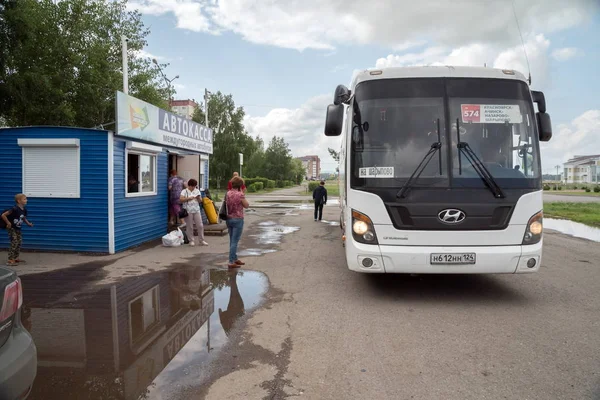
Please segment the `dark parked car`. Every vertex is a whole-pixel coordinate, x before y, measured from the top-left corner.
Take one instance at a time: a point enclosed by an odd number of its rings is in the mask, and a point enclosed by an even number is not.
[[[0,399],[14,400],[27,398],[30,392],[37,373],[37,351],[31,336],[21,323],[21,309],[23,301],[23,295],[21,282],[15,271],[4,267],[0,267]]]

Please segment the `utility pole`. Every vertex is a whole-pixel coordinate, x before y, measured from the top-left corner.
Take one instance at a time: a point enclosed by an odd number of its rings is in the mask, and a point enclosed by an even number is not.
[[[557,173],[557,177],[559,181],[563,181],[562,180],[559,176],[559,171],[560,165],[556,165]]]
[[[128,54],[127,56],[128,49],[127,42],[128,44],[128,39],[124,36],[121,37],[122,47],[122,52],[123,74],[123,92],[128,95]]]
[[[207,128],[209,127],[208,122],[208,103],[209,97],[211,93],[205,88],[204,100],[205,108],[205,127]]]

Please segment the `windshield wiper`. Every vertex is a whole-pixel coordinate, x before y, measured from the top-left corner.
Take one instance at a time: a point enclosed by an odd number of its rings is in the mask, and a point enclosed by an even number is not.
[[[440,127],[440,121],[441,120],[437,119],[437,128],[438,142],[432,143],[430,149],[426,155],[425,155],[420,163],[402,187],[397,194],[397,198],[404,198],[406,193],[411,186],[414,180],[418,179],[429,163],[437,151],[439,154],[439,172],[442,176],[442,154],[440,150],[442,146],[441,140]]]
[[[459,120],[457,117],[457,134],[458,140],[457,147],[459,151],[459,175],[462,175],[461,155],[464,151],[465,156],[473,168],[491,191],[495,198],[506,198],[502,190],[489,171],[471,148],[467,142],[462,142],[460,138],[460,129]]]

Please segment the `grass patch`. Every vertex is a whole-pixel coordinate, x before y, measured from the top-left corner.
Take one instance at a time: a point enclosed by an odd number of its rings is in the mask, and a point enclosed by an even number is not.
[[[544,203],[544,216],[552,218],[553,217],[567,219],[577,222],[596,227],[600,227],[600,203],[578,203],[556,202],[549,203]]]
[[[326,182],[325,187],[327,189],[328,197],[339,197],[339,187],[337,183],[337,182],[332,183],[328,182]],[[306,188],[305,188],[297,193],[304,195],[312,195],[312,193],[306,191]]]

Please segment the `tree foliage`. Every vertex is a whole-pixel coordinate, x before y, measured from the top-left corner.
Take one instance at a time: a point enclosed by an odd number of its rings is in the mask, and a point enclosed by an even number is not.
[[[273,136],[265,153],[265,173],[266,177],[276,180],[285,180],[289,178],[289,174],[292,168],[292,156],[288,145],[282,137]]]
[[[115,121],[115,95],[117,90],[122,90],[122,36],[128,37],[128,62],[129,94],[164,109],[168,109],[169,94],[158,67],[149,60],[136,56],[147,44],[149,29],[144,26],[139,12],[127,9],[127,0],[0,0],[0,126],[56,125],[65,126],[94,127]],[[208,126],[213,129],[213,154],[210,158],[210,175],[221,182],[228,180],[234,171],[239,171],[239,153],[244,154],[243,176],[262,177],[274,180],[289,180],[298,182],[304,175],[302,164],[292,158],[288,144],[280,137],[274,137],[265,150],[265,144],[259,137],[253,138],[246,131],[243,124],[244,109],[236,106],[232,96],[218,92],[210,96],[208,111]],[[204,109],[198,109],[193,117],[196,122],[205,123]]]
[[[159,69],[148,60],[136,57],[137,52],[144,48],[149,31],[142,22],[140,13],[126,10],[127,0],[63,0],[59,2],[48,0],[0,0],[0,115],[10,126],[37,125],[56,125],[90,127],[113,121],[115,117],[115,92],[122,89],[122,58],[121,35],[128,37],[129,94],[163,108],[168,105],[166,88],[159,78]]]
[[[331,148],[328,148],[328,151],[331,157],[337,162],[339,162],[340,156],[339,152],[338,152]]]
[[[294,183],[299,184],[302,182],[306,174],[306,171],[300,159],[293,159],[292,162],[292,167],[290,173],[290,180],[294,181]]]
[[[213,154],[210,158],[210,173],[212,177],[220,182],[229,179],[235,171],[239,171],[239,154],[243,153],[245,162],[250,159],[260,146],[245,130],[243,123],[245,113],[242,107],[236,107],[232,95],[225,95],[220,92],[210,95],[208,105],[208,125],[213,131]],[[192,120],[205,125],[205,110],[198,107]]]

